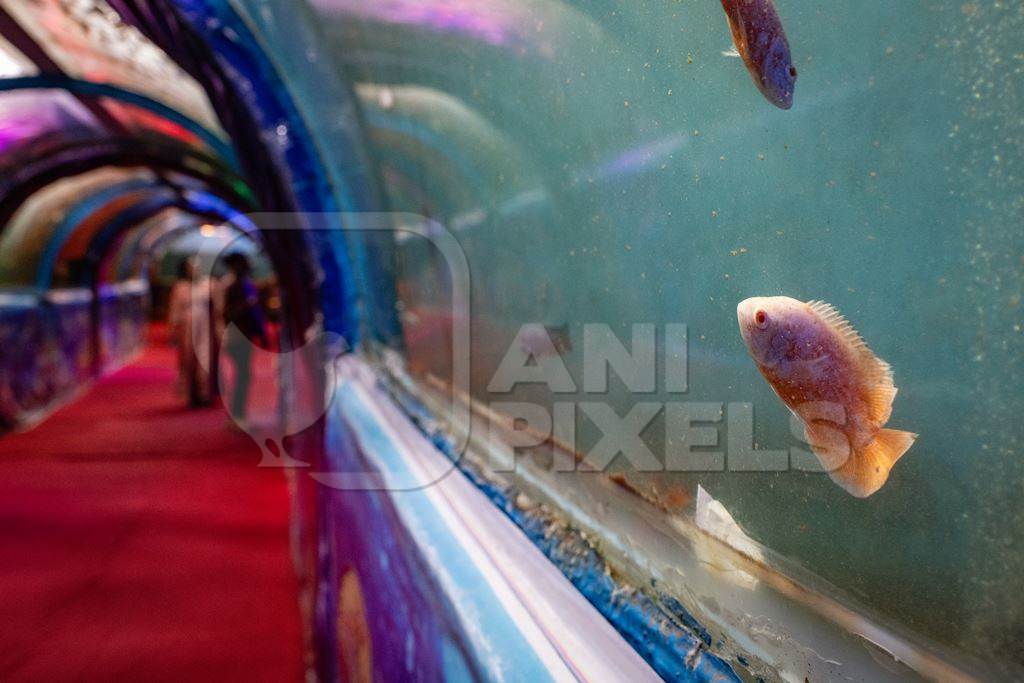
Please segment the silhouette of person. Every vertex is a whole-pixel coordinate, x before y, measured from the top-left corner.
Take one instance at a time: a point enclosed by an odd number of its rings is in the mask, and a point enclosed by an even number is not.
[[[209,404],[208,362],[203,362],[209,354],[210,316],[210,282],[206,278],[194,280],[194,265],[191,259],[183,259],[178,267],[175,281],[170,292],[168,318],[170,339],[177,349],[178,367],[177,390],[186,396],[190,407],[201,407]]]
[[[248,395],[252,377],[251,361],[254,342],[267,347],[264,313],[260,305],[258,291],[251,277],[251,267],[246,255],[237,252],[226,255],[224,262],[228,271],[223,280],[223,319],[225,328],[229,330],[232,323],[238,328],[236,333],[227,335],[224,350],[231,360],[235,373],[235,378],[229,404],[230,415],[236,420],[244,420],[247,412]]]

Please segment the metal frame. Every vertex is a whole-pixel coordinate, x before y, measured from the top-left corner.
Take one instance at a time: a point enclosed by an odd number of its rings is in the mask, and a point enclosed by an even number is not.
[[[406,534],[423,551],[430,571],[440,585],[449,587],[449,596],[478,669],[490,680],[621,681],[660,681],[655,671],[515,524],[471,481],[452,470],[452,463],[420,432],[380,386],[374,369],[356,356],[346,356],[336,364],[334,420],[328,422],[328,443],[340,469],[348,470],[354,457],[366,458],[365,465],[383,479],[403,488],[411,480],[423,481],[424,486],[395,495],[380,491],[384,507],[393,507],[399,522],[395,533]],[[340,490],[333,495],[351,495]]]
[[[237,156],[233,147],[221,137],[193,119],[150,97],[108,84],[88,82],[62,75],[44,75],[0,79],[0,92],[30,89],[56,89],[63,90],[82,97],[105,97],[135,106],[155,114],[184,128],[205,142],[220,158],[224,160],[235,170],[238,166]]]
[[[194,216],[223,222],[239,232],[259,241],[258,232],[253,224],[246,219],[244,214],[235,209],[215,195],[195,190],[189,190],[182,193],[176,193],[172,196],[161,194],[127,208],[115,216],[92,238],[84,256],[85,262],[91,266],[88,270],[98,275],[99,264],[111,246],[122,233],[158,214],[167,208],[177,208]]]
[[[134,179],[106,186],[73,205],[54,227],[40,256],[36,269],[36,287],[43,291],[50,288],[54,271],[62,250],[67,242],[83,222],[107,205],[128,193],[162,187],[158,182],[144,179]]]
[[[0,230],[6,225],[28,197],[44,187],[60,179],[106,166],[125,167],[145,166],[157,170],[174,171],[200,180],[242,208],[252,208],[252,199],[244,182],[216,159],[198,153],[182,145],[155,142],[132,138],[106,138],[54,143],[47,141],[38,146],[30,145],[5,161],[0,168]]]

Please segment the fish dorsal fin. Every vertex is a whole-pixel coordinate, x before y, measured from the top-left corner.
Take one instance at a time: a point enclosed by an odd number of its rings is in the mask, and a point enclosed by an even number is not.
[[[831,305],[823,301],[817,300],[808,302],[808,305],[819,317],[824,322],[834,329],[842,338],[849,342],[852,347],[859,350],[867,348],[866,344],[860,335],[846,319]]]
[[[897,393],[897,388],[894,383],[893,373],[890,365],[876,356],[853,326],[831,305],[823,301],[817,300],[808,302],[808,306],[848,344],[867,373],[867,378],[870,383],[867,389],[867,398],[870,419],[881,426],[887,422],[891,414],[893,401]]]

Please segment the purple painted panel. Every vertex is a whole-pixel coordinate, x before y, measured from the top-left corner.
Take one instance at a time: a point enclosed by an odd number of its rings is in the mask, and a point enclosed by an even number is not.
[[[28,295],[13,295],[0,302],[0,432],[32,420],[66,399],[93,377],[91,302],[87,292],[56,291],[45,298]],[[142,345],[147,301],[144,292],[133,289],[110,292],[101,304],[101,336],[110,366],[128,359]]]
[[[80,383],[78,368],[78,355],[74,345],[67,346],[61,343],[61,328],[72,338],[88,338],[88,318],[84,327],[75,328],[83,322],[73,306],[41,302],[34,306],[20,305],[0,308],[0,380],[0,427],[9,428],[60,401]]]
[[[470,673],[475,678],[468,662],[472,661],[459,635],[444,593],[424,566],[419,549],[407,534],[386,494],[372,491],[340,491],[318,484],[305,475],[297,475],[295,482],[300,571],[306,567],[313,615],[319,673],[324,680],[444,680],[453,669]],[[331,425],[334,436],[316,469],[332,471],[366,471],[365,459],[343,425]]]
[[[148,297],[144,291],[122,286],[112,287],[107,286],[101,289],[99,307],[99,332],[101,367],[107,372],[123,365],[140,347],[143,342],[143,334]]]

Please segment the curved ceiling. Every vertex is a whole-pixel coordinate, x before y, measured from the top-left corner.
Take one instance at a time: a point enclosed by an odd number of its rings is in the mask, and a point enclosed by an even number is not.
[[[244,25],[194,16],[198,6],[112,0],[20,0],[0,3],[0,244],[0,288],[78,286],[96,283],[103,272],[116,275],[121,269],[102,269],[123,242],[122,236],[168,208],[194,216],[196,220],[229,218],[246,211],[289,212],[293,215],[330,214],[338,209],[337,195],[290,97],[262,53],[247,43],[253,39]],[[300,230],[264,230],[260,233],[291,309],[289,333],[301,336],[310,325],[322,323],[355,341],[358,337],[353,276],[349,270],[347,241],[340,234],[327,236],[303,223]],[[107,191],[102,201],[89,201],[83,191],[51,189],[68,179],[87,176],[96,179],[95,193]],[[153,187],[145,189],[119,184],[140,172]],[[38,222],[28,216],[62,214]]]
[[[5,3],[0,13],[0,21],[9,46],[5,52],[12,55],[7,61],[21,60],[27,69],[49,74],[62,74],[82,81],[112,85],[160,101],[169,108],[184,114],[226,139],[215,114],[200,86],[162,51],[132,27],[125,24],[114,10],[105,3],[88,0],[36,0],[31,3]]]
[[[255,208],[253,193],[239,174],[235,152],[200,84],[103,2],[42,0],[0,5],[0,183],[0,288],[44,288],[82,284],[84,267],[98,272],[107,250],[117,251],[123,233],[158,224],[148,220],[169,211],[189,216],[193,224],[212,218],[227,220],[235,213]]]

